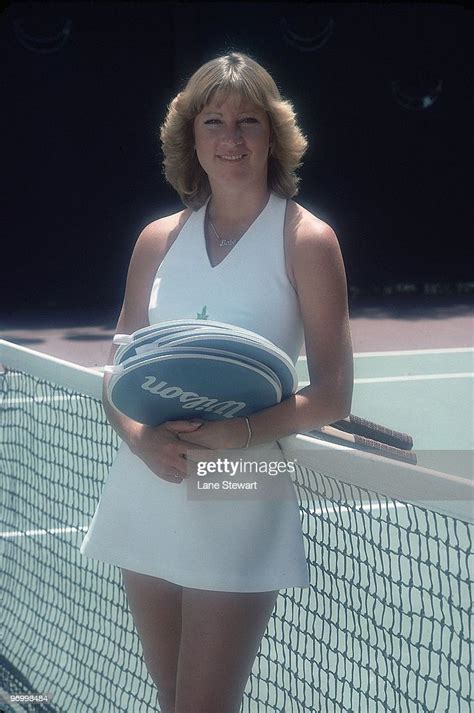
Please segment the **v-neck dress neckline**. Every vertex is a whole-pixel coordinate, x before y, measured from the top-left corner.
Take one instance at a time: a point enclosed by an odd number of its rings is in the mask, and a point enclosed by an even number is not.
[[[205,221],[208,204],[212,196],[208,198],[202,209],[202,214],[200,222],[201,244],[204,250],[204,257],[209,269],[216,270],[229,260],[231,256],[243,241],[245,242],[249,233],[253,231],[257,225],[269,208],[274,194],[271,191],[266,204],[264,207],[244,233],[228,253],[224,257],[222,260],[214,265],[211,264],[211,262],[207,247],[205,229]]]

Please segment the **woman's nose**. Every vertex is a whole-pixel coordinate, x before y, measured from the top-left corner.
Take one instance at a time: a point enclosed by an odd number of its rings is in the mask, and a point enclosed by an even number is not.
[[[242,139],[242,132],[240,126],[231,126],[224,129],[224,139],[233,143],[241,143]]]

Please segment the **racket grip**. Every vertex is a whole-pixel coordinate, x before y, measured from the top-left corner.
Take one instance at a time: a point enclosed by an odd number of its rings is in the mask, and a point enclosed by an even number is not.
[[[402,450],[411,450],[413,446],[413,439],[409,434],[402,432],[395,431],[379,424],[375,423],[351,414],[349,416],[341,420],[334,422],[332,425],[348,433],[356,434],[360,436],[378,441]]]
[[[133,340],[133,338],[131,335],[123,334],[115,334],[112,341],[114,345],[126,345],[130,344]]]
[[[113,365],[105,365],[103,368],[103,372],[106,374],[111,374],[113,375],[118,374],[124,371],[124,368],[122,364],[115,364]]]
[[[314,437],[343,445],[347,445],[350,447],[367,452],[372,452],[382,456],[387,457],[409,463],[415,465],[417,464],[417,456],[415,451],[397,448],[377,440],[371,439],[355,434],[350,434],[351,441],[350,443],[345,431],[338,435],[335,428],[331,427],[322,427],[321,429],[310,431],[309,434]]]

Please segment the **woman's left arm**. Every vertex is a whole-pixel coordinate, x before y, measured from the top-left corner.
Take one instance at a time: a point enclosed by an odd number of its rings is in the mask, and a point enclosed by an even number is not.
[[[343,418],[350,414],[353,385],[353,357],[348,308],[346,275],[337,236],[329,225],[316,220],[300,227],[293,246],[292,266],[304,328],[307,361],[310,384],[279,404],[252,414],[249,418],[252,431],[251,447],[295,433],[306,432]],[[182,435],[183,440],[215,449],[240,448],[246,444],[248,430],[244,418],[236,418],[229,421],[206,422],[196,431]]]

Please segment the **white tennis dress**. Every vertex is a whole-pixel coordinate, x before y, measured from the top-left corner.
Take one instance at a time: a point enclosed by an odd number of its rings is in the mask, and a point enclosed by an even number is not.
[[[196,493],[195,481],[185,480],[178,484],[164,481],[155,474],[122,442],[104,485],[100,500],[80,550],[82,554],[136,572],[159,577],[182,586],[217,591],[253,592],[310,586],[298,502],[289,472],[284,471],[273,477],[269,475],[269,463],[285,462],[278,444],[274,442],[236,452],[239,459],[261,464],[258,476],[245,475],[241,480],[257,480],[259,490],[225,493]],[[212,268],[206,250],[204,220],[207,203],[191,214],[157,270],[149,302],[149,323],[154,324],[172,319],[198,318],[229,323],[255,331],[281,348],[296,362],[303,342],[303,328],[297,297],[286,273],[284,249],[284,224],[287,201],[272,192],[264,209],[222,262]]]

